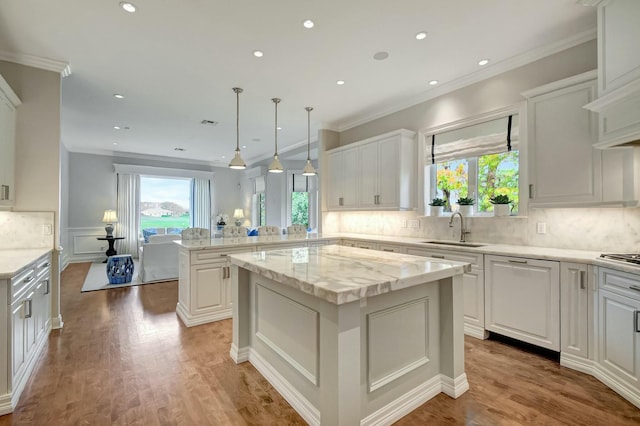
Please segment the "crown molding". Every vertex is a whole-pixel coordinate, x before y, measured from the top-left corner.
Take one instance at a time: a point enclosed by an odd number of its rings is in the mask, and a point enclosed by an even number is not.
[[[597,31],[595,27],[586,31],[577,34],[558,42],[537,48],[494,64],[478,71],[443,84],[413,97],[385,108],[374,111],[355,117],[351,120],[335,123],[331,126],[341,132],[356,127],[377,119],[394,113],[430,100],[443,95],[525,65],[554,54],[592,40],[596,39]]]
[[[280,155],[294,150],[307,145],[308,141],[306,139],[302,141],[296,142],[284,148],[279,150],[278,154]],[[269,154],[248,158],[245,163],[252,165],[268,159],[272,158],[273,154]],[[314,140],[313,137],[310,142],[312,146],[317,143],[317,136]]]
[[[62,77],[66,77],[72,74],[71,68],[68,62],[20,53],[5,51],[0,51],[0,60],[11,62],[23,65],[60,73]]]
[[[175,164],[187,164],[211,167],[227,167],[227,164],[221,165],[219,162],[189,159],[137,153],[118,151],[97,149],[85,148],[70,148],[65,145],[65,148],[71,153],[75,153],[97,155],[124,158],[141,159],[143,160],[158,161]]]
[[[581,4],[579,5],[594,7],[598,6],[602,1],[603,0],[576,0],[576,3]]]

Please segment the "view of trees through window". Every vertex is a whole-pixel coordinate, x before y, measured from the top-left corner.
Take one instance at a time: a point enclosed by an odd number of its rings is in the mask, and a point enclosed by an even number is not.
[[[170,228],[181,230],[190,226],[190,209],[191,179],[151,177],[141,176],[140,183],[140,229],[153,228]]]
[[[307,227],[309,226],[309,192],[292,192],[291,197],[292,202],[291,203],[292,208],[291,215],[291,224],[296,224],[303,225]]]
[[[258,226],[265,226],[266,224],[266,213],[265,198],[265,194],[263,193],[259,193],[258,195],[257,204],[259,211],[259,213],[258,218],[259,222]]]
[[[436,180],[437,184],[436,197],[444,199],[446,203],[445,211],[452,211],[459,198],[468,197],[476,199],[477,211],[482,212],[488,212],[493,211],[493,206],[489,201],[492,196],[502,194],[507,195],[511,201],[512,213],[517,213],[519,204],[519,152],[515,151],[484,155],[471,159],[453,160],[436,164]],[[470,179],[470,173],[475,179]]]

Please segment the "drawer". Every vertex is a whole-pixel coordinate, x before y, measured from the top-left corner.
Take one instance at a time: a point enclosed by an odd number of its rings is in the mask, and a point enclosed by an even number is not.
[[[31,264],[11,279],[10,292],[10,303],[12,303],[20,297],[31,285],[35,283],[36,277],[36,264]]]
[[[371,242],[357,241],[355,247],[364,249],[377,250],[378,250],[378,244],[376,243]]]
[[[38,277],[44,276],[48,274],[50,274],[49,273],[51,269],[51,255],[49,254],[45,256],[44,256],[37,261],[36,262],[36,268],[35,266],[37,278]]]
[[[407,248],[407,254],[420,256],[431,257],[467,263],[471,264],[473,268],[483,270],[483,254],[479,254],[463,252],[446,251],[418,248]]]
[[[637,300],[640,300],[640,275],[632,274],[601,267],[599,267],[598,282],[600,289],[608,290],[614,293]]]
[[[235,253],[251,252],[255,251],[255,246],[248,246],[246,247],[241,247],[224,249],[206,250],[202,250],[196,251],[192,253],[192,264],[199,264],[208,263],[212,260],[217,260],[223,258],[225,258],[228,254]]]
[[[407,253],[407,247],[405,246],[396,245],[383,243],[379,243],[378,246],[378,250],[387,252],[402,253]]]

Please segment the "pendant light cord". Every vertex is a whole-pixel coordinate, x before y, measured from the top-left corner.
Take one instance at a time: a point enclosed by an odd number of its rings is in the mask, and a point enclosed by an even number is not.
[[[308,156],[307,160],[310,161],[310,112],[314,109],[311,107],[306,107],[305,109],[307,110],[308,114]]]
[[[278,153],[277,146],[277,139],[278,130],[277,126],[278,120],[278,113],[277,115],[278,109],[278,104],[281,100],[278,98],[273,98],[272,100],[275,104],[275,152],[274,156],[277,157]]]
[[[236,127],[237,133],[236,131],[237,137],[237,146],[236,151],[239,151],[239,91],[236,91],[237,99],[237,112]]]

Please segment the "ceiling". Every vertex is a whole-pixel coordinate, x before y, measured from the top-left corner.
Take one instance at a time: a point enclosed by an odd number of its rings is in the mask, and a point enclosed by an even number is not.
[[[128,14],[119,5],[119,0],[0,0],[0,58],[20,54],[67,62],[73,72],[62,80],[62,141],[71,152],[134,153],[200,161],[225,167],[232,157],[236,140],[236,98],[232,87],[244,88],[240,98],[240,142],[244,158],[249,164],[273,154],[275,129],[273,96],[283,99],[278,108],[278,144],[281,152],[306,144],[307,138],[307,106],[315,107],[311,115],[312,140],[320,127],[342,131],[379,114],[403,108],[447,91],[460,82],[483,78],[503,70],[516,57],[567,41],[581,34],[595,34],[596,9],[580,5],[576,0],[348,0],[286,0],[264,1],[238,0],[132,0],[138,11]],[[374,53],[385,51],[390,56],[385,60],[374,60]],[[316,25],[310,30],[302,26],[305,19],[312,19]],[[216,126],[201,125],[203,119],[217,121]],[[425,40],[416,40],[416,33],[427,31]],[[265,53],[261,59],[252,54],[257,48]],[[489,64],[480,68],[478,60],[489,58]],[[113,98],[114,93],[124,94],[124,99]]]

